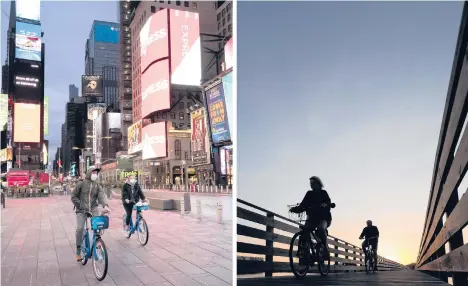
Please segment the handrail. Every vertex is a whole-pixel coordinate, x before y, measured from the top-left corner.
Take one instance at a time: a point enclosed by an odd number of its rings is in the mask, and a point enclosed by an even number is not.
[[[241,199],[237,199],[238,204],[237,209],[237,215],[238,219],[237,230],[238,239],[237,246],[237,275],[243,275],[264,273],[265,277],[270,277],[277,273],[291,272],[288,259],[289,253],[289,246],[292,235],[300,230],[299,223],[283,216],[253,204]],[[331,272],[356,272],[365,271],[364,262],[364,254],[361,248],[338,238],[328,235],[328,242],[331,256],[330,269]],[[396,270],[406,267],[378,255],[378,266],[380,270]],[[259,224],[264,226],[260,229],[253,224]],[[311,273],[318,271],[316,267],[311,269]],[[260,245],[254,241],[259,240],[263,241]]]

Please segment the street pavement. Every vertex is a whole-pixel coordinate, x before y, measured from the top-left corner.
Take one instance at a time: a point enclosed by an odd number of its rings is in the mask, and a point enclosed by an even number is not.
[[[164,211],[149,210],[143,214],[148,224],[150,236],[148,244],[144,247],[140,245],[135,234],[129,240],[124,235],[122,229],[122,218],[124,211],[120,201],[116,199],[110,200],[111,213],[110,218],[110,228],[105,232],[103,239],[108,249],[109,265],[108,275],[101,283],[94,277],[91,261],[85,267],[75,261],[75,233],[76,219],[69,196],[54,196],[46,198],[6,199],[6,209],[1,209],[1,258],[1,285],[15,286],[34,285],[40,286],[57,285],[175,285],[232,285],[232,221],[219,224],[214,220],[198,220],[191,216],[183,216],[173,211]]]

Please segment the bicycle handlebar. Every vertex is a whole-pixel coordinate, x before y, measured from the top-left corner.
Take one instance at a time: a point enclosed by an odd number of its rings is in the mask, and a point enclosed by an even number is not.
[[[374,237],[366,238],[362,238],[360,239],[368,240],[378,238],[380,237],[376,236]]]

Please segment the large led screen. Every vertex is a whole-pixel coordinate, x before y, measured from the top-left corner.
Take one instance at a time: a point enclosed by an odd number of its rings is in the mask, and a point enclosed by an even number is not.
[[[227,142],[231,140],[230,132],[228,122],[228,118],[227,114],[226,105],[224,99],[223,85],[220,83],[213,87],[212,87],[206,91],[206,94],[208,110],[211,126],[211,131],[212,139],[214,144],[218,144],[223,142]]]
[[[17,59],[21,59],[35,61],[41,61],[41,26],[33,24],[16,21],[16,37],[15,56]]]
[[[150,114],[157,111],[168,109],[170,108],[170,96],[169,61],[166,59],[153,64],[141,76],[142,96],[142,105],[141,109],[142,117],[145,117]]]
[[[95,22],[94,27],[94,41],[97,42],[111,43],[118,44],[119,42],[119,25],[115,23],[116,24],[110,23],[105,23]]]
[[[4,130],[3,129],[8,121],[8,95],[6,94],[0,94],[0,130]]]
[[[231,123],[236,121],[235,115],[234,112],[233,89],[233,81],[232,72],[229,73],[222,77],[222,81],[224,96],[225,105],[227,113],[228,123],[229,129],[232,135],[235,133],[234,126],[235,125]],[[233,141],[233,136],[231,136],[231,141]]]
[[[142,139],[142,133],[141,135],[142,129],[142,121],[140,120],[128,128],[128,153],[131,154],[142,150],[142,143],[141,145]]]
[[[102,76],[100,75],[83,75],[82,78],[82,95],[85,96],[101,96],[102,90]]]
[[[87,108],[88,110],[87,115],[89,120],[93,120],[97,119],[100,115],[105,113],[106,108],[106,104],[104,103],[88,103]]]
[[[167,133],[166,122],[160,122],[156,123],[153,123],[142,128],[143,137],[142,140],[143,147],[142,152],[142,160],[167,157]]]
[[[16,0],[16,17],[21,18],[37,21],[40,21],[40,0]]]
[[[210,161],[211,148],[209,139],[208,134],[208,127],[205,108],[200,108],[190,113],[192,122],[191,126],[192,130],[191,144],[192,152],[192,160],[194,165],[205,165],[210,164],[211,160]]]
[[[140,39],[141,64],[141,71],[144,72],[149,65],[153,62],[164,57],[168,57],[169,53],[168,34],[168,10],[164,9],[159,11],[151,16],[146,22],[141,30],[139,35]]]
[[[40,122],[40,105],[38,104],[14,103],[14,128],[13,142],[40,143],[40,133],[41,129]]]
[[[183,85],[200,85],[201,81],[201,47],[200,38],[199,15],[198,13],[176,10],[170,10],[170,37],[171,41],[170,45],[171,57],[171,83]]]
[[[43,118],[44,118],[43,122],[44,128],[44,134],[42,135],[48,135],[48,129],[49,121],[48,123],[49,117],[48,119],[49,113],[48,115],[49,111],[48,104],[49,106],[49,100],[48,96],[45,96],[44,99],[44,109]]]

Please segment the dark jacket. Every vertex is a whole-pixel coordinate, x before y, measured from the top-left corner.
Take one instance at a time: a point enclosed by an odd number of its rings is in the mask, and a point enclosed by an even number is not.
[[[331,218],[330,206],[323,208],[321,206],[322,203],[326,203],[329,205],[331,204],[331,200],[326,190],[311,190],[307,192],[305,196],[300,205],[291,210],[292,212],[299,213],[306,211],[309,219],[316,220],[324,220],[331,221],[332,217]]]
[[[99,205],[98,203],[104,206],[108,205],[107,199],[106,195],[101,186],[98,182],[91,182],[91,173],[94,169],[89,169],[86,174],[86,179],[77,183],[71,195],[71,200],[75,207],[76,213],[90,212]]]
[[[377,227],[373,225],[372,226],[368,226],[364,228],[360,236],[360,238],[372,238],[376,237],[374,240],[378,241],[379,233],[379,231]]]
[[[124,204],[126,199],[127,199],[131,201],[139,202],[140,199],[145,200],[146,198],[139,184],[136,182],[133,186],[134,190],[133,191],[133,198],[132,195],[132,185],[128,183],[125,183],[122,190],[122,201]]]

